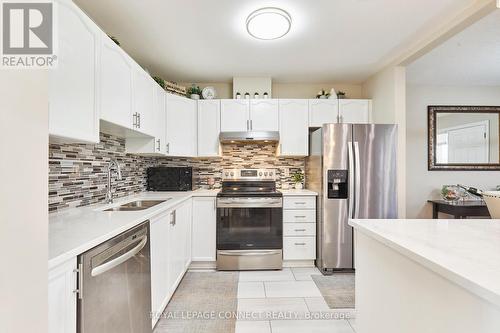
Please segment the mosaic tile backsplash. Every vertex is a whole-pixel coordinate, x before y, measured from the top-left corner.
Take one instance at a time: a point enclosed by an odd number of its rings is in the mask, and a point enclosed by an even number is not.
[[[305,166],[305,158],[282,158],[276,156],[276,146],[271,144],[262,145],[254,144],[226,144],[222,146],[222,157],[209,158],[144,157],[125,153],[125,139],[110,135],[101,133],[99,144],[60,144],[50,143],[49,148],[49,211],[53,212],[65,208],[84,206],[101,202],[105,199],[107,188],[107,167],[110,159],[116,159],[120,165],[122,172],[122,181],[117,181],[113,172],[112,180],[114,197],[121,197],[144,191],[146,187],[146,171],[149,166],[193,166],[193,183],[196,188],[207,187],[207,180],[212,176],[215,180],[215,188],[221,188],[221,170],[225,168],[275,168],[279,178],[277,184],[280,189],[283,185],[293,186],[291,178],[285,175],[298,171],[304,172]]]

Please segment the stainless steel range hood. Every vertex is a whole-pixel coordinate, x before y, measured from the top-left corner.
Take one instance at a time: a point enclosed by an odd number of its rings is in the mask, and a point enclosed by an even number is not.
[[[279,131],[244,131],[242,132],[221,132],[219,138],[221,143],[246,142],[257,142],[261,143],[274,142],[279,142]]]

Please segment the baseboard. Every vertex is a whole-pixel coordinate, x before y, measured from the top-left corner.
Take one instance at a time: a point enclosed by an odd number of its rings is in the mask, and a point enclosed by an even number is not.
[[[314,260],[290,260],[286,261],[283,261],[283,267],[288,267],[286,268],[293,267],[305,267],[310,268],[315,267]]]
[[[214,261],[194,261],[190,263],[189,270],[214,270],[216,267],[216,262]]]

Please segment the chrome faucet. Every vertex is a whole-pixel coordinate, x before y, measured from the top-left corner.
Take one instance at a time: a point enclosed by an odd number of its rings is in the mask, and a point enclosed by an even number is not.
[[[112,159],[110,161],[108,165],[107,184],[107,189],[106,198],[105,200],[107,204],[109,204],[113,202],[113,196],[111,190],[111,172],[113,167],[116,167],[117,176],[117,180],[122,180],[122,177],[121,170],[120,166],[116,160]]]

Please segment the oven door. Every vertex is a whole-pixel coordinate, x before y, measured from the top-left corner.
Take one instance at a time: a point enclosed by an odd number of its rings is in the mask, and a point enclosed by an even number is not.
[[[283,220],[282,205],[282,198],[270,197],[234,197],[230,198],[217,198],[217,250],[259,250],[282,249]]]

